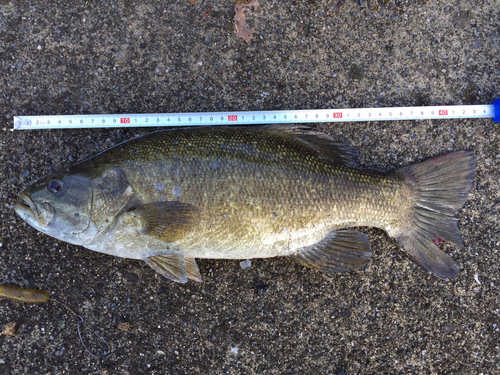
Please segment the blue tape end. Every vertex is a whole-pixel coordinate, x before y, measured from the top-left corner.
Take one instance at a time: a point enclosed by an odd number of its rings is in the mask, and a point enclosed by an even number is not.
[[[500,98],[498,99],[497,99],[492,103],[494,112],[493,119],[494,122],[500,122]]]

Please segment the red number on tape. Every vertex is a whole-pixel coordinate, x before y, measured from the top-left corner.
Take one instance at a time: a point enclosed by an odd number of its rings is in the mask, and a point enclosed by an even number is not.
[[[237,115],[228,115],[228,121],[237,121]]]
[[[342,118],[342,112],[334,112],[333,114],[333,118]]]
[[[120,118],[120,123],[125,124],[126,124],[130,123],[130,118]]]
[[[439,115],[448,115],[448,110],[439,110]]]

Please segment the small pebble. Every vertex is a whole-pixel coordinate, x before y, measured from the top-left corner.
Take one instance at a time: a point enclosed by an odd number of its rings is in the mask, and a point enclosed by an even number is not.
[[[18,323],[16,322],[9,322],[3,326],[2,334],[8,336],[15,336],[18,331]]]
[[[475,281],[480,285],[481,285],[481,283],[479,279],[479,275],[477,274],[475,274],[474,277]]]
[[[483,44],[481,40],[476,40],[472,42],[473,49],[474,48],[481,48]]]
[[[118,329],[123,330],[121,331],[125,331],[127,330],[131,327],[131,323],[127,321],[123,321],[118,323]]]
[[[251,265],[251,260],[247,259],[248,260],[244,260],[239,263],[241,268],[244,270],[251,268],[252,264]]]

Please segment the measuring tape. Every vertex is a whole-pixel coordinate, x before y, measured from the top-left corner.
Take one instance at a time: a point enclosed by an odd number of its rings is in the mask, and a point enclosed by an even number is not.
[[[133,127],[147,127],[221,125],[244,125],[331,122],[381,121],[400,120],[449,119],[484,118],[492,118],[496,122],[500,122],[500,99],[496,99],[491,105],[466,105],[376,108],[340,109],[321,109],[266,111],[218,112],[165,113],[157,114],[110,114],[19,116],[14,117],[14,130],[41,129],[96,128]]]

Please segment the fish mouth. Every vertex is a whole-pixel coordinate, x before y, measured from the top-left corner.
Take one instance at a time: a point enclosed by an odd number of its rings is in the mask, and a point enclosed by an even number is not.
[[[24,192],[19,193],[19,198],[23,200],[16,203],[14,207],[15,212],[24,220],[30,219],[33,221],[37,222],[38,215],[38,211],[33,201],[29,195]]]
[[[31,225],[37,227],[47,227],[51,222],[55,215],[55,210],[51,204],[47,202],[39,202],[32,199],[30,195],[23,191],[19,195],[23,202],[17,202],[14,208],[20,217]]]

